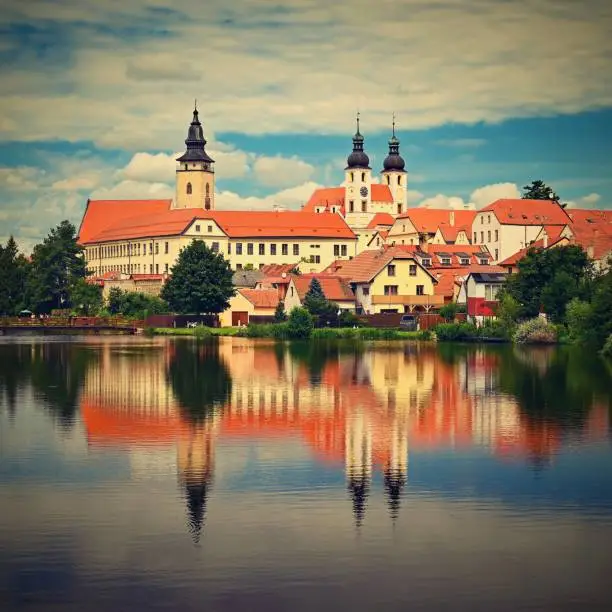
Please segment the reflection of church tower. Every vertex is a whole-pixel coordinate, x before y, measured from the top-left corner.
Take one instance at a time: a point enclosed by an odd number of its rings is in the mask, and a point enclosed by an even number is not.
[[[202,425],[195,425],[191,431],[189,438],[178,441],[178,460],[179,480],[184,487],[188,512],[187,523],[195,543],[199,542],[201,532],[205,516],[207,497],[213,479],[214,469],[214,458],[215,436],[212,424],[208,422]]]
[[[390,511],[391,518],[395,520],[398,515],[402,492],[407,480],[408,454],[408,441],[407,428],[395,425],[391,433],[390,448],[389,458],[384,468],[384,483],[388,506]]]
[[[372,438],[370,429],[362,415],[356,415],[347,422],[345,455],[347,486],[352,498],[354,516],[357,527],[361,525],[366,510],[372,474]]]

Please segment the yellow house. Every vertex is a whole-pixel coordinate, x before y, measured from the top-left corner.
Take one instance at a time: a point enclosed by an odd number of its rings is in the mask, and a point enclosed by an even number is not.
[[[468,210],[436,209],[429,208],[414,208],[397,217],[387,236],[387,245],[422,245],[430,243],[439,244],[470,244],[471,228],[476,212]]]
[[[278,289],[261,289],[241,288],[236,291],[236,295],[231,298],[229,302],[229,306],[224,312],[219,315],[219,319],[221,327],[248,325],[252,316],[265,316],[269,317],[273,316],[279,301]]]
[[[424,267],[410,250],[399,247],[365,251],[349,262],[337,262],[326,271],[347,278],[354,289],[358,313],[371,314],[390,312],[397,313],[408,313],[418,311],[427,312],[444,304],[443,295],[435,295],[436,278]]]

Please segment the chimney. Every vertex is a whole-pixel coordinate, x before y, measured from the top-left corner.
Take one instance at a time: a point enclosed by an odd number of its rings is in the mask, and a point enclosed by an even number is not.
[[[421,247],[422,251],[426,253],[429,253],[429,243],[425,241]]]
[[[450,213],[450,226],[453,227],[454,227],[455,223],[455,214],[454,210],[451,210]]]

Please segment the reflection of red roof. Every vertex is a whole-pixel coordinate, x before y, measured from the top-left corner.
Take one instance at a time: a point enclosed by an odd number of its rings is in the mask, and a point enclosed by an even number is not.
[[[242,295],[257,308],[262,308],[273,309],[278,305],[279,299],[278,290],[274,289],[258,289],[242,288],[237,290]]]
[[[303,300],[309,288],[313,278],[317,278],[324,294],[327,299],[334,302],[347,301],[354,302],[355,297],[345,278],[337,276],[317,274],[313,275],[307,274],[302,275],[293,276],[293,282],[298,294],[300,300]]]
[[[547,200],[507,199],[499,199],[481,210],[480,212],[493,212],[498,220],[501,224],[518,225],[566,225],[570,222],[570,218],[563,208],[558,203]]]

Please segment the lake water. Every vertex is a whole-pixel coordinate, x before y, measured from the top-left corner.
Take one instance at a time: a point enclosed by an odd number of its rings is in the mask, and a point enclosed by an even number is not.
[[[211,344],[190,339],[87,337],[81,338],[0,338],[0,610],[260,610],[264,611],[393,610],[612,610],[612,429],[612,369],[594,355],[568,349],[416,345],[281,345],[230,337]]]

